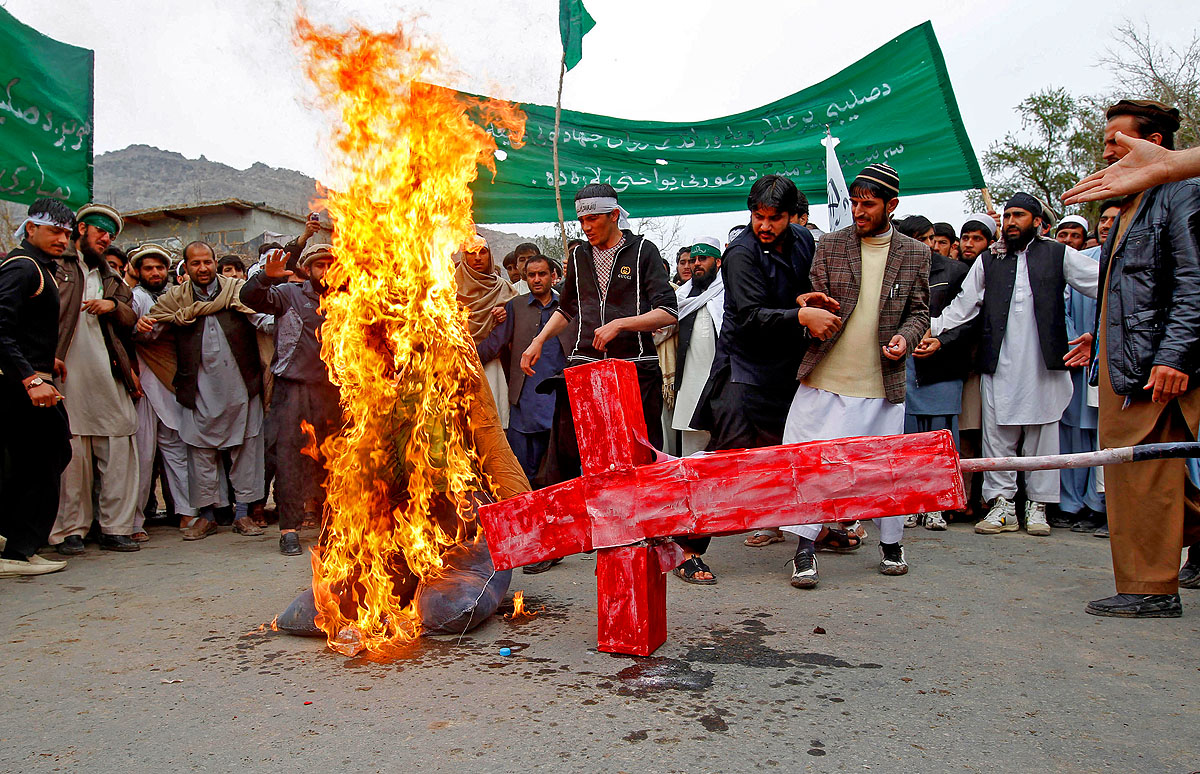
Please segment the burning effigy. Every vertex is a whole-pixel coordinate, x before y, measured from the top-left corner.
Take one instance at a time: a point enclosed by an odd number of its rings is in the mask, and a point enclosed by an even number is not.
[[[385,34],[355,27],[340,32],[300,18],[296,34],[321,106],[332,117],[329,191],[323,204],[334,221],[334,262],[325,279],[330,291],[323,301],[322,356],[341,395],[345,426],[321,445],[320,455],[328,472],[323,536],[312,556],[314,622],[333,649],[350,656],[365,650],[384,657],[425,630],[464,631],[489,616],[507,589],[508,575],[495,573],[475,515],[478,504],[528,490],[528,484],[506,443],[457,295],[452,255],[475,233],[470,186],[482,166],[494,170],[495,143],[483,126],[501,127],[520,143],[525,118],[513,104],[468,98],[425,81],[443,75],[436,50],[417,41],[403,26]]]

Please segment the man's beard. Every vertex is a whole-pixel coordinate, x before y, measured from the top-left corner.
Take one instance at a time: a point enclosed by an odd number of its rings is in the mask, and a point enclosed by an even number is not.
[[[79,242],[79,253],[83,258],[86,265],[91,269],[99,268],[101,264],[106,264],[103,254],[92,250],[85,242]]]
[[[1035,225],[1031,225],[1026,229],[1022,229],[1017,237],[1010,237],[1006,231],[1004,235],[1004,241],[1008,252],[1013,253],[1019,252],[1025,249],[1032,240],[1037,229]]]
[[[715,278],[715,272],[708,272],[706,271],[702,274],[696,274],[694,271],[691,278],[693,284],[693,288],[703,291],[709,286],[710,286]]]
[[[144,279],[140,279],[139,284],[145,289],[150,292],[153,296],[157,297],[163,293],[164,293],[168,285],[168,281],[164,278],[162,282],[156,286],[152,284]]]

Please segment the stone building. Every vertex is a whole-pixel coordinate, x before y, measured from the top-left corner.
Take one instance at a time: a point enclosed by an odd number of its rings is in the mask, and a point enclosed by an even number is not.
[[[158,207],[124,212],[125,228],[117,241],[125,249],[148,241],[160,244],[177,253],[188,243],[195,240],[204,240],[215,246],[218,254],[235,253],[248,257],[257,257],[258,246],[266,242],[276,241],[285,243],[302,232],[307,217],[264,204],[236,198],[218,200],[166,207]],[[326,219],[326,229],[315,238],[330,238]]]

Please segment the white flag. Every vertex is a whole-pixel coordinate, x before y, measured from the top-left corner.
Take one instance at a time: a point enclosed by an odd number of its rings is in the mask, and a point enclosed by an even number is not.
[[[842,170],[835,153],[835,145],[840,141],[827,132],[827,136],[821,142],[827,148],[826,157],[828,205],[829,211],[829,231],[835,231],[850,226],[853,222],[849,194]]]

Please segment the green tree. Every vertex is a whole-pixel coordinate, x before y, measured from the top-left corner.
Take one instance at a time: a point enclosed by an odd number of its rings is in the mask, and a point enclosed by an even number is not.
[[[1148,27],[1138,28],[1127,19],[1113,30],[1112,44],[1096,64],[1111,72],[1116,89],[1104,94],[1077,96],[1062,88],[1047,88],[1031,94],[1016,107],[1021,123],[1020,132],[1011,132],[984,153],[981,160],[995,204],[999,207],[1015,190],[1025,190],[1059,210],[1059,196],[1082,177],[1102,167],[1103,138],[1106,108],[1120,99],[1154,99],[1179,109],[1182,123],[1176,135],[1176,148],[1192,147],[1200,143],[1200,36],[1194,31],[1188,44],[1180,49],[1154,40]],[[980,191],[967,193],[967,206],[975,210],[984,208]],[[1098,202],[1075,209],[1094,221],[1098,214]]]

